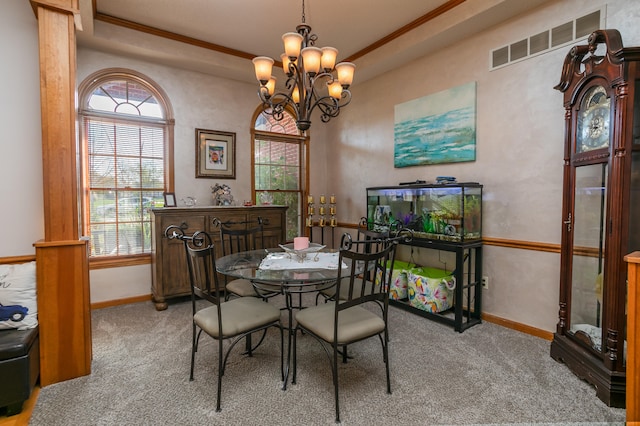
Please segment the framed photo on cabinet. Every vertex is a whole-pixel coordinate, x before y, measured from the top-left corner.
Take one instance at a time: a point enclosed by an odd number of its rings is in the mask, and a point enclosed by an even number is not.
[[[177,205],[175,195],[175,193],[169,192],[165,192],[164,195],[164,206],[167,207],[176,207]]]
[[[202,129],[196,129],[196,178],[235,179],[235,167],[236,163],[235,152],[235,133]]]

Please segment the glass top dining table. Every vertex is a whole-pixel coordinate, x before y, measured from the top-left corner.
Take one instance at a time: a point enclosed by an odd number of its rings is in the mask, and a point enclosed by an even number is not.
[[[283,389],[287,387],[291,355],[292,335],[295,331],[293,325],[293,309],[302,309],[302,294],[326,290],[336,285],[339,272],[338,266],[339,256],[338,250],[324,248],[316,253],[308,253],[303,260],[281,249],[274,248],[241,252],[220,257],[216,261],[216,269],[219,273],[236,278],[243,278],[251,281],[258,294],[273,292],[273,288],[280,286],[280,292],[285,298],[286,308],[288,312],[288,350]],[[341,276],[352,273],[345,263],[341,269]],[[298,304],[294,304],[293,295],[298,295]]]
[[[311,252],[303,261],[295,256],[280,249],[275,248],[240,252],[220,257],[216,261],[216,269],[219,273],[236,278],[242,278],[252,281],[257,287],[261,283],[271,285],[282,285],[284,291],[296,292],[317,291],[324,288],[323,284],[329,284],[334,285],[338,276],[338,269],[337,264],[339,251],[332,249],[324,249],[316,254]],[[347,266],[343,264],[342,275],[350,273]],[[329,259],[333,257],[333,264]],[[322,256],[319,260],[316,256]]]

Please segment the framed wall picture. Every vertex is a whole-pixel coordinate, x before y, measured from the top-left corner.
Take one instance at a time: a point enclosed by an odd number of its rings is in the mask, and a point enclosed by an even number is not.
[[[177,205],[176,201],[175,194],[170,192],[165,192],[164,195],[164,206],[167,207],[176,207]]]
[[[394,106],[394,167],[399,168],[424,165],[454,163],[476,161],[476,81],[452,88],[403,103]]]
[[[196,129],[196,178],[235,179],[235,167],[236,163],[235,148],[235,133],[200,129]]]

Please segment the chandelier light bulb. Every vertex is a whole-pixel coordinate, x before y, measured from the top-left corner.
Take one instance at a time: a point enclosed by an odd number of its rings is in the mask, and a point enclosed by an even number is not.
[[[330,72],[335,67],[336,60],[338,53],[338,49],[331,47],[324,47],[320,50],[322,50],[321,66],[326,72]]]
[[[258,56],[260,57],[255,57],[252,61],[254,65],[256,77],[261,84],[264,85],[268,82],[271,77],[271,73],[274,62],[273,58],[262,56]]]
[[[293,90],[292,94],[292,98],[295,103],[298,104],[300,99],[300,96],[297,84],[296,86]]]
[[[290,68],[289,70],[289,65],[291,62],[289,58],[286,53],[282,53],[280,56],[283,70],[286,75],[290,75],[291,73]]]
[[[340,83],[345,89],[349,87],[352,83],[355,69],[355,64],[348,62],[342,62],[336,65],[336,69],[338,74],[338,79]]]
[[[328,91],[330,96],[335,99],[338,100],[340,99],[342,94],[343,88],[341,84],[338,80],[334,80],[333,82],[329,83],[328,84]]]
[[[294,61],[299,57],[302,43],[303,39],[302,35],[295,32],[287,32],[282,37],[283,41],[286,55]]]
[[[322,49],[315,47],[307,47],[301,50],[301,56],[302,54],[304,68],[306,72],[313,76],[319,72],[320,70],[322,54]]]
[[[268,95],[271,96],[273,95],[275,91],[275,87],[277,79],[276,77],[272,76],[271,76],[265,86],[267,89]]]

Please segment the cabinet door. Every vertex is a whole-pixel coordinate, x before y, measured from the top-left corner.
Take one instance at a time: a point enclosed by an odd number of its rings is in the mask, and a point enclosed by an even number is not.
[[[283,221],[284,215],[284,211],[277,210],[279,211],[268,211],[252,212],[249,217],[250,222],[257,221],[258,217],[261,217],[263,221],[264,239],[266,248],[273,248],[285,243]]]
[[[162,259],[157,261],[162,262],[162,276],[160,282],[160,297],[169,297],[190,294],[190,286],[184,244],[179,240],[170,240],[164,236],[164,230],[171,225],[177,225],[184,229],[186,235],[190,235],[197,231],[201,231],[205,229],[205,215],[194,215],[192,216],[165,216],[161,218],[162,246],[163,250],[162,255]]]

